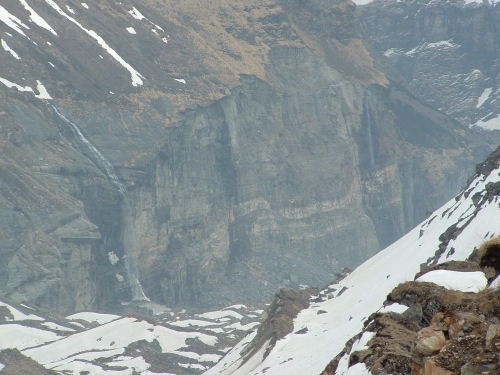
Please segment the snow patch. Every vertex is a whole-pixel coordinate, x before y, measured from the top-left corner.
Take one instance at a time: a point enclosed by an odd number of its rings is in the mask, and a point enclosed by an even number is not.
[[[491,88],[486,88],[479,97],[477,103],[476,108],[480,108],[488,99],[490,96],[492,92],[492,88],[490,87]]]
[[[120,318],[120,316],[111,314],[106,314],[91,312],[81,312],[79,313],[73,314],[66,317],[67,319],[72,320],[82,320],[91,323],[96,323],[100,325],[105,324]]]
[[[38,80],[37,81],[37,89],[39,93],[34,95],[38,98],[40,99],[51,100],[52,98],[43,84]]]
[[[487,120],[482,119],[476,122],[473,126],[477,126],[487,130],[500,130],[500,115],[496,115],[498,116],[491,118]]]
[[[83,8],[88,9],[89,9],[89,7],[87,3],[82,2],[81,5]]]
[[[115,252],[111,251],[109,252],[108,253],[108,257],[109,261],[113,266],[117,264],[118,263],[120,259],[116,254]]]
[[[472,292],[476,293],[486,288],[488,283],[484,273],[480,271],[472,272],[462,272],[446,270],[433,270],[419,277],[416,281],[419,282],[431,282],[451,290],[455,290],[465,292]]]
[[[181,84],[186,84],[186,80],[181,78],[181,79],[174,78],[174,80],[176,80],[178,82],[183,83]]]
[[[0,306],[5,307],[8,309],[13,318],[14,319],[6,318],[6,321],[24,321],[28,320],[43,321],[44,319],[36,315],[30,314],[26,314],[11,306],[5,303],[1,302],[0,301]]]
[[[66,8],[71,14],[75,14],[75,13],[74,9],[67,5],[66,4]]]
[[[30,29],[27,25],[26,25],[18,18],[10,13],[1,5],[0,6],[0,21],[1,21],[6,24],[6,25],[25,37],[27,37],[27,36],[21,28]]]
[[[401,314],[405,312],[409,307],[408,306],[397,303],[393,303],[391,304],[386,306],[382,308],[377,312],[382,313],[394,313]]]
[[[132,34],[136,34],[136,32],[134,28],[132,27],[127,27],[126,29],[128,33]]]
[[[52,342],[61,338],[60,336],[53,332],[16,324],[7,324],[3,325],[0,325],[0,350],[14,348],[21,350],[30,347],[32,347]]]
[[[11,48],[8,46],[7,42],[4,41],[4,39],[1,39],[0,43],[1,43],[2,48],[8,53],[16,59],[19,60],[21,60],[20,56]]]
[[[138,20],[141,20],[146,18],[147,17],[143,16],[141,12],[136,9],[134,6],[128,13],[134,18]]]
[[[19,0],[19,1],[23,6],[30,14],[30,21],[34,23],[38,26],[47,30],[52,33],[52,34],[57,36],[57,34],[53,28],[35,11],[29,5],[26,0]]]

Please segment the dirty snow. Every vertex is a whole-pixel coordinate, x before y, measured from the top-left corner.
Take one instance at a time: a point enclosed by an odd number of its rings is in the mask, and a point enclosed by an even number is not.
[[[52,330],[68,332],[75,332],[75,330],[71,328],[63,326],[60,325],[53,322],[44,322],[40,324]]]
[[[143,85],[142,75],[138,72],[129,64],[112,48],[108,45],[106,41],[102,38],[93,30],[87,29],[83,26],[75,19],[67,14],[52,0],[45,0],[48,5],[49,5],[61,15],[73,23],[95,40],[102,48],[130,73],[133,87],[139,86]]]
[[[1,39],[0,42],[3,49],[17,60],[21,60],[20,56],[11,48],[8,46],[7,42],[4,41],[4,39]]]
[[[52,34],[57,36],[57,34],[53,28],[28,4],[26,0],[19,0],[19,1],[23,6],[30,14],[30,21],[34,23],[38,26],[47,30],[52,33]]]
[[[220,319],[226,317],[232,317],[238,319],[238,320],[243,318],[244,317],[240,314],[234,311],[230,310],[224,310],[220,311],[212,311],[197,315],[199,316],[197,317],[214,320]]]

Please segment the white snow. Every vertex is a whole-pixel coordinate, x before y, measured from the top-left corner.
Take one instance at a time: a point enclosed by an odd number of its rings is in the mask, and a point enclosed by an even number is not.
[[[386,306],[382,308],[377,312],[382,313],[388,313],[392,312],[394,313],[401,314],[405,312],[409,307],[408,306],[397,303],[393,303],[391,304]]]
[[[25,326],[18,324],[5,324],[0,326],[0,350],[11,348],[16,348],[20,350],[27,348],[36,346],[56,340],[60,339],[60,336],[53,332]]]
[[[58,331],[70,332],[74,332],[75,330],[71,328],[63,326],[60,325],[53,322],[43,322],[42,325],[50,329]]]
[[[0,42],[3,49],[17,60],[21,60],[20,56],[11,48],[8,46],[7,42],[4,41],[4,39],[1,39]]]
[[[66,8],[70,13],[75,14],[75,13],[74,9],[67,5],[66,4]]]
[[[52,98],[47,91],[43,84],[38,80],[37,81],[37,86],[38,94],[35,93],[32,87],[28,86],[22,86],[12,82],[4,78],[0,77],[0,82],[9,88],[16,88],[18,91],[23,92],[29,92],[33,93],[36,98],[41,99],[49,100],[52,99]]]
[[[462,272],[446,270],[433,270],[419,277],[416,281],[421,282],[431,282],[451,290],[455,290],[465,292],[472,292],[476,293],[487,287],[487,280],[483,272],[479,271],[473,272]]]
[[[52,98],[48,92],[43,84],[38,80],[37,81],[37,89],[39,93],[34,95],[38,98],[40,99],[51,100]]]
[[[16,88],[18,91],[23,92],[33,92],[33,89],[29,86],[24,86],[24,87],[10,81],[4,78],[0,77],[0,82],[9,88]]]
[[[132,15],[132,17],[138,20],[146,19],[145,18],[134,6],[128,13]]]
[[[186,80],[181,78],[182,79],[173,78],[178,82],[179,82],[183,84],[186,84]]]
[[[0,306],[6,307],[9,311],[13,318],[14,319],[8,318],[5,320],[10,321],[23,321],[28,320],[43,321],[44,319],[36,315],[32,314],[26,314],[11,306],[5,303],[1,302],[0,301]]]
[[[224,310],[220,311],[214,311],[208,312],[201,314],[198,315],[198,317],[207,319],[214,320],[220,319],[226,317],[231,317],[235,318],[239,320],[243,318],[244,317],[240,314],[234,311],[230,310]]]
[[[115,252],[111,251],[109,252],[108,253],[108,257],[109,261],[113,266],[117,264],[119,262],[120,258],[117,256]]]
[[[246,373],[237,367],[242,363],[234,349],[216,365],[204,374],[235,374],[298,375],[306,373],[321,373],[332,358],[339,354],[348,340],[363,330],[363,323],[372,313],[380,309],[392,289],[400,283],[413,280],[413,276],[420,270],[420,264],[424,263],[436,253],[440,246],[439,236],[451,226],[456,225],[464,229],[454,240],[449,242],[439,262],[450,260],[465,260],[475,247],[479,247],[484,240],[485,234],[498,232],[500,209],[498,202],[485,200],[481,205],[476,217],[466,227],[465,224],[476,207],[472,201],[474,195],[484,196],[486,183],[500,181],[499,170],[495,170],[488,176],[478,176],[465,190],[470,191],[467,198],[462,194],[451,200],[433,213],[430,217],[400,239],[365,262],[337,284],[329,286],[338,290],[347,288],[340,296],[317,303],[312,307],[301,311],[294,321],[294,332],[302,327],[307,327],[309,331],[300,335],[292,333],[279,340],[266,358],[262,360],[260,353],[247,361],[253,363],[253,368],[246,368]],[[484,275],[473,273],[467,275],[450,274],[451,277],[457,277],[461,283],[450,282],[454,288],[478,290],[486,286]],[[240,352],[251,335],[237,345]],[[348,370],[362,372],[366,369],[359,367]],[[326,310],[327,314],[316,314],[319,308]],[[389,278],[383,276],[390,274]]]
[[[477,103],[476,108],[480,108],[488,99],[492,92],[492,88],[490,87],[491,88],[486,88],[479,97]]]
[[[134,28],[132,27],[128,27],[125,29],[129,32],[128,33],[132,34],[136,34],[136,32]]]
[[[27,37],[23,30],[20,28],[31,29],[26,25],[18,18],[10,13],[1,5],[0,6],[0,21],[4,22],[6,25],[14,30],[18,33],[26,37]]]
[[[89,9],[89,7],[87,3],[82,2],[81,5],[83,8],[88,9]]]
[[[168,324],[178,327],[183,327],[183,328],[195,326],[196,327],[204,327],[217,325],[224,324],[224,322],[217,322],[202,320],[190,319],[186,319],[188,320],[182,320],[170,322]]]
[[[57,36],[57,34],[53,28],[28,4],[26,0],[19,0],[19,1],[23,6],[30,14],[30,21],[34,23],[38,26],[47,30],[52,33],[52,34]]]
[[[498,116],[491,118],[487,120],[482,119],[476,122],[473,126],[477,126],[487,130],[500,130],[500,115],[496,115]]]
[[[48,64],[53,68],[55,68],[55,65],[51,62],[49,60]]]
[[[100,325],[108,323],[121,317],[120,316],[111,314],[107,314],[91,312],[82,312],[76,313],[65,317],[70,320],[82,320],[91,323],[95,322]]]
[[[95,31],[87,29],[80,24],[77,20],[67,14],[52,0],[45,0],[47,4],[48,4],[61,15],[66,18],[77,26],[91,37],[110,55],[121,65],[128,70],[131,76],[132,84],[134,86],[138,86],[143,85],[142,75],[138,72],[130,65],[113,49],[108,45],[106,41],[98,35]]]
[[[353,2],[357,5],[365,5],[370,3],[374,0],[353,0]]]

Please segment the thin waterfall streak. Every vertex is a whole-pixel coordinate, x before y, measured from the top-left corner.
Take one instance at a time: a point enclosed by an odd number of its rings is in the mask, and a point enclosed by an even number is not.
[[[375,168],[375,161],[374,154],[373,141],[371,123],[371,117],[368,105],[365,105],[366,116],[367,120],[368,143],[368,147],[370,159],[370,166],[372,169]]]
[[[55,112],[63,121],[69,125],[73,133],[90,152],[97,167],[103,171],[103,172],[119,192],[122,198],[122,217],[123,221],[122,232],[122,238],[121,238],[125,256],[124,257],[125,267],[128,277],[133,299],[135,301],[146,301],[150,302],[150,300],[145,294],[139,279],[139,271],[136,254],[136,235],[132,217],[132,210],[127,196],[125,187],[120,181],[111,164],[104,156],[85,136],[77,125],[61,113],[54,105],[49,104]]]

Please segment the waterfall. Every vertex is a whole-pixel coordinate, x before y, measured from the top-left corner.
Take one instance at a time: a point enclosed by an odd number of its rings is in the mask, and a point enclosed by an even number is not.
[[[372,170],[375,168],[375,164],[374,151],[373,144],[372,131],[371,116],[369,108],[367,104],[365,104],[365,108],[367,123],[367,128],[368,148],[370,160],[370,166]]]
[[[106,176],[112,184],[116,187],[122,198],[121,211],[122,209],[122,242],[124,250],[124,255],[125,267],[132,295],[133,301],[150,301],[144,292],[139,280],[139,272],[136,251],[136,236],[131,207],[127,195],[125,186],[120,181],[111,164],[104,156],[85,136],[77,125],[62,114],[59,111],[54,105],[50,105],[60,119],[69,126],[80,145],[89,151],[91,155],[91,159],[94,163]]]

